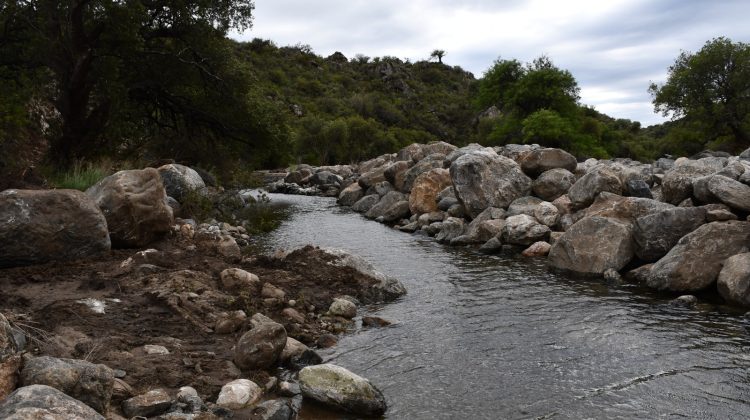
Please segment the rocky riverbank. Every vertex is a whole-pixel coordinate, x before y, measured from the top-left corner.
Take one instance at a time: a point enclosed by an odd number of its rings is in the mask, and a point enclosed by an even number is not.
[[[511,145],[489,148],[474,144],[461,148],[442,142],[413,144],[394,154],[387,154],[359,164],[322,167],[301,166],[267,187],[270,192],[335,196],[340,204],[405,232],[432,236],[444,244],[478,246],[483,252],[521,252],[524,256],[546,258],[551,269],[587,276],[601,276],[611,281],[633,281],[676,295],[715,289],[731,305],[750,306],[750,149],[736,157],[720,152],[705,152],[689,158],[663,158],[649,164],[626,159],[578,161],[565,150],[528,145]],[[696,302],[694,297],[684,296],[675,302]]]
[[[216,222],[202,223],[176,217],[192,192],[211,198],[216,211],[224,211],[229,202],[242,207],[243,194],[207,187],[199,174],[178,164],[155,169],[123,171],[106,178],[85,192],[66,190],[6,190],[0,193],[0,357],[0,418],[29,419],[45,415],[57,419],[126,418],[205,419],[217,418],[294,419],[304,399],[360,415],[380,415],[387,409],[385,399],[372,383],[341,367],[324,364],[314,349],[335,345],[337,334],[354,329],[361,305],[390,301],[406,293],[401,283],[380,273],[364,260],[341,250],[309,247],[257,256],[241,249],[251,238],[242,226]],[[365,324],[372,326],[388,322],[375,319]]]

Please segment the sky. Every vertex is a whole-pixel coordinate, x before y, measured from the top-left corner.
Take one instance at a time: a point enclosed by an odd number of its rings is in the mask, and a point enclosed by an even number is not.
[[[279,46],[309,44],[317,55],[327,56],[339,50],[350,59],[358,54],[374,57],[387,55],[415,61],[428,59],[434,49],[445,50],[444,64],[461,66],[479,78],[497,58],[512,59],[528,62],[543,54],[549,56],[557,66],[571,72],[581,88],[581,102],[613,117],[639,121],[645,126],[662,122],[666,119],[655,112],[647,89],[651,82],[662,83],[666,80],[668,68],[681,51],[697,52],[707,40],[723,35],[735,41],[750,42],[750,0],[579,0],[499,0],[319,0],[315,1],[271,0],[255,0],[254,23],[252,29],[232,36],[244,40],[255,38],[271,39]]]

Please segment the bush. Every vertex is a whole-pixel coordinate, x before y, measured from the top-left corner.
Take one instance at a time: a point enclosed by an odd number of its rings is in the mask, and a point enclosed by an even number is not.
[[[79,160],[69,170],[62,172],[53,172],[47,179],[53,187],[63,189],[72,189],[84,191],[105,177],[112,174],[111,166],[107,162],[91,163],[85,163]]]

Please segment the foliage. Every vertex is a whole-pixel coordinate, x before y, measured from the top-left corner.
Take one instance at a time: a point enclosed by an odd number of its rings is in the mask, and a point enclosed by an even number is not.
[[[431,52],[430,57],[432,59],[437,59],[440,64],[442,64],[442,58],[446,55],[446,51],[440,49],[436,49]]]
[[[706,141],[725,142],[719,137],[732,135],[734,149],[750,146],[750,45],[742,42],[733,43],[729,38],[720,37],[709,41],[697,53],[681,52],[669,70],[667,82],[662,85],[652,83],[649,89],[654,98],[653,103],[657,112],[662,112],[665,116],[682,117],[705,136]]]
[[[77,161],[67,170],[60,172],[54,172],[47,178],[53,187],[64,189],[74,189],[84,191],[95,184],[100,180],[113,173],[108,162],[100,162],[96,163]]]

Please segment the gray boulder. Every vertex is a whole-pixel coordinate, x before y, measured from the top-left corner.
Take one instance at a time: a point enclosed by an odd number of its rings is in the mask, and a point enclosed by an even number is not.
[[[369,189],[372,186],[380,182],[386,181],[385,175],[385,171],[389,166],[388,164],[376,167],[369,171],[361,174],[357,181],[360,186],[365,190]]]
[[[23,386],[38,385],[46,385],[57,389],[89,406],[102,414],[106,413],[112,396],[114,383],[114,372],[107,366],[100,364],[93,364],[84,360],[68,359],[59,359],[47,356],[42,356],[27,361],[21,373],[21,382]]]
[[[386,180],[397,190],[403,192],[407,192],[404,187],[406,175],[407,170],[413,165],[413,161],[399,161],[395,162],[388,166],[384,173]]]
[[[83,258],[98,257],[109,253],[111,245],[106,219],[94,201],[82,192],[73,190],[20,190],[11,189],[0,192],[0,268],[36,264],[52,261],[65,261]]]
[[[299,373],[299,382],[302,393],[305,397],[331,407],[358,415],[373,416],[379,416],[385,413],[387,407],[385,399],[382,393],[366,379],[359,376],[341,367],[330,364],[309,366],[302,369]]]
[[[174,220],[172,210],[167,203],[167,194],[157,171],[152,168],[141,170],[130,170],[118,172],[101,180],[96,184],[88,189],[86,193],[99,207],[106,218],[111,240],[113,246],[122,247],[139,247],[144,246],[163,236],[170,231]]]
[[[364,196],[352,205],[352,210],[360,213],[364,213],[369,211],[372,207],[380,201],[381,197],[376,194]]]
[[[384,181],[377,183],[370,187],[365,193],[365,195],[371,195],[376,194],[382,197],[389,192],[394,190],[394,187],[387,181]]]
[[[199,174],[194,170],[186,166],[178,164],[168,164],[157,168],[167,195],[175,198],[178,202],[182,203],[186,196],[191,192],[202,190],[206,187],[205,183]]]
[[[496,223],[485,223],[505,218],[505,211],[502,209],[491,207],[485,210],[470,222],[466,228],[465,233],[451,241],[452,244],[481,244],[500,233],[504,222]]]
[[[409,204],[408,197],[404,194],[397,191],[391,191],[384,196],[364,214],[365,216],[372,219],[378,219],[384,222],[393,222],[409,216]]]
[[[32,385],[18,389],[0,402],[0,418],[7,420],[103,420],[106,418],[90,407],[83,403],[50,386],[42,385]]]
[[[537,242],[546,240],[551,232],[549,227],[540,223],[532,216],[524,214],[512,216],[506,218],[501,233],[503,243],[515,245],[523,245],[527,246]]]
[[[750,253],[741,253],[728,258],[724,263],[717,280],[718,291],[723,298],[732,303],[743,306],[750,306]]]
[[[665,201],[672,204],[677,205],[686,199],[691,197],[693,193],[693,180],[700,177],[712,174],[722,168],[715,168],[717,167],[701,160],[697,161],[686,161],[665,172],[662,182],[662,192]]]
[[[247,370],[252,370],[267,369],[275,365],[279,359],[287,340],[287,333],[283,326],[260,314],[255,314],[252,318],[253,324],[253,328],[241,336],[236,345],[234,355],[233,361],[240,369]]]
[[[625,192],[628,196],[653,199],[653,196],[648,184],[644,180],[640,179],[630,179],[625,184]]]
[[[145,393],[128,399],[122,402],[122,408],[123,412],[128,418],[139,417],[143,418],[157,416],[165,413],[172,405],[174,401],[166,390],[162,389],[155,389]]]
[[[575,157],[562,149],[552,148],[543,148],[530,151],[521,155],[518,161],[524,173],[531,177],[535,177],[546,171],[553,169],[564,169],[568,171],[575,171],[577,165],[577,161]]]
[[[659,211],[637,218],[634,225],[634,238],[636,246],[635,254],[642,260],[651,262],[656,261],[668,253],[678,242],[682,237],[698,228],[706,222],[706,212],[704,208],[696,207],[690,208],[674,207]]]
[[[364,191],[361,186],[357,183],[353,183],[342,190],[339,195],[337,201],[339,205],[346,206],[352,206],[360,200],[364,195]]]
[[[746,212],[750,212],[750,186],[744,184],[728,177],[720,175],[713,175],[708,182],[708,189],[712,195],[725,204],[734,209]]]
[[[551,267],[564,271],[592,275],[602,275],[608,269],[620,270],[634,257],[633,229],[631,224],[623,220],[604,217],[595,216],[585,218],[574,224],[553,244],[548,257],[548,262]]]
[[[309,183],[317,186],[334,185],[338,186],[343,182],[343,178],[340,176],[328,171],[323,170],[315,173],[309,178]]]
[[[536,197],[530,196],[524,196],[526,197],[521,197],[513,201],[508,207],[505,216],[507,217],[514,216],[522,214],[533,216],[536,210],[537,206],[544,201]]]
[[[473,152],[460,157],[450,166],[450,172],[456,194],[471,218],[476,217],[488,207],[506,208],[515,199],[529,195],[532,181],[521,170],[517,163],[510,159],[500,156],[493,152],[483,150]]]
[[[409,192],[412,190],[414,183],[419,176],[433,169],[438,169],[443,167],[442,160],[443,162],[443,155],[437,154],[426,156],[426,157],[407,170],[404,174],[404,178],[402,191]]]
[[[725,222],[714,222],[703,225],[681,238],[677,244],[666,255],[653,265],[647,281],[648,286],[657,289],[675,291],[697,291],[711,286],[716,280],[726,259],[734,255],[747,252],[750,247],[750,222],[732,221]]]
[[[621,195],[623,190],[622,184],[617,174],[607,167],[603,165],[597,165],[574,183],[568,192],[568,196],[574,208],[580,209],[590,206],[601,192],[606,192]]]
[[[443,243],[449,243],[453,240],[459,237],[464,233],[465,229],[465,223],[463,219],[454,217],[449,217],[443,221],[442,226],[439,233],[437,233],[436,238],[437,241]]]
[[[575,175],[566,169],[560,168],[556,168],[544,172],[533,182],[532,187],[533,193],[537,196],[548,201],[552,201],[567,193],[572,186],[576,181]]]

